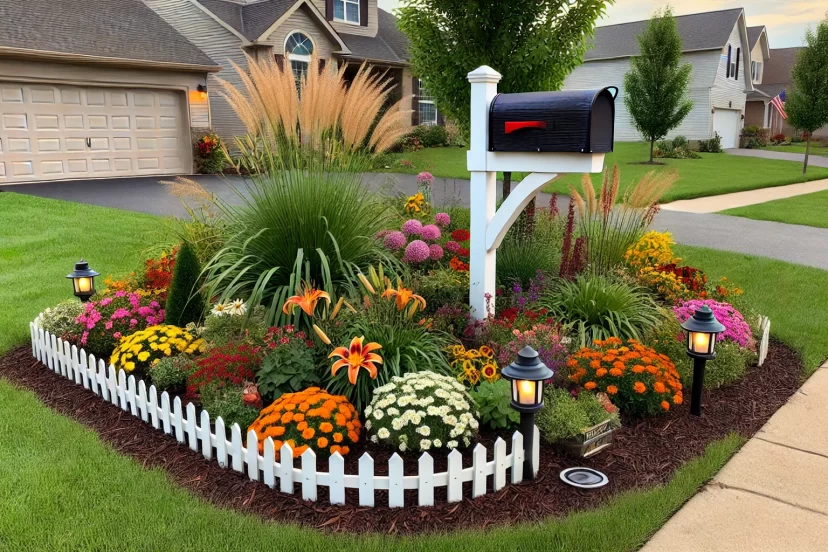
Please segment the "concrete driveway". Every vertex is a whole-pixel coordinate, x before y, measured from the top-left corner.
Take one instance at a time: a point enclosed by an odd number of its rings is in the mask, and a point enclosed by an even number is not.
[[[664,210],[656,216],[653,227],[658,230],[670,230],[678,243],[766,257],[828,270],[828,229],[816,228],[713,214],[700,214]],[[185,216],[186,212],[178,198],[170,196],[161,181],[170,179],[153,177],[63,182],[48,182],[9,186],[0,186],[1,190],[167,216]],[[410,195],[417,190],[415,175],[370,173],[363,175],[363,182],[372,189],[395,195],[401,194]],[[468,180],[436,178],[433,187],[433,197],[438,205],[469,205],[469,184]],[[237,177],[193,176],[206,188],[231,204],[239,203],[246,187],[244,179]],[[568,198],[562,196],[557,204],[563,213],[568,207]],[[540,194],[538,202],[544,206],[549,200],[549,194]]]
[[[727,154],[740,156],[755,157],[765,159],[770,159],[791,161],[795,161],[802,164],[804,160],[804,154],[788,152],[782,152],[766,150],[739,148],[725,150]],[[828,157],[810,154],[808,166],[814,166],[828,168]]]

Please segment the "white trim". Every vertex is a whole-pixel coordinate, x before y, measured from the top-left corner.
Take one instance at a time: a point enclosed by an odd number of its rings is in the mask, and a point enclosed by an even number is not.
[[[472,451],[474,461],[471,467],[463,468],[462,453],[456,449],[449,452],[447,472],[433,473],[433,456],[425,452],[419,457],[417,474],[405,476],[402,457],[395,453],[389,461],[389,475],[374,475],[374,459],[367,452],[360,457],[358,474],[345,474],[341,455],[334,453],[328,461],[328,471],[318,471],[316,454],[310,448],[302,454],[299,468],[295,464],[291,447],[285,443],[279,451],[282,462],[275,461],[275,448],[272,438],[265,439],[263,455],[258,453],[258,438],[253,430],[244,435],[237,423],[231,427],[229,440],[224,422],[219,416],[215,420],[215,433],[211,429],[211,417],[205,409],[198,415],[192,402],[184,405],[178,396],[172,402],[167,392],[158,393],[154,384],[147,387],[145,382],[114,367],[43,330],[40,326],[42,315],[29,324],[32,344],[32,355],[49,369],[86,389],[164,433],[175,436],[176,440],[223,468],[245,473],[252,481],[262,481],[272,489],[291,494],[297,492],[296,485],[300,485],[303,499],[317,502],[319,486],[328,487],[330,504],[345,504],[345,488],[359,489],[359,505],[366,507],[375,506],[375,490],[389,490],[389,507],[404,507],[404,489],[418,490],[417,506],[431,506],[435,504],[434,488],[447,487],[448,502],[463,501],[463,483],[471,482],[472,498],[488,493],[488,476],[492,476],[492,492],[498,492],[507,485],[506,472],[510,472],[510,481],[515,484],[523,481],[525,452],[521,432],[513,433],[511,451],[506,455],[506,441],[499,437],[495,443],[491,461],[487,462],[488,450],[479,442]],[[539,446],[535,447],[531,466],[536,475],[539,470]],[[540,444],[539,429],[534,427],[534,443]]]
[[[350,50],[326,18],[313,3],[306,0],[302,0],[297,2],[290,8],[253,42],[259,43],[266,40],[270,35],[273,32],[279,27],[297,10],[303,5],[307,6],[315,16],[317,20],[337,43],[340,47],[341,54],[351,54]]]
[[[337,18],[334,14],[334,22],[341,23],[358,26],[362,26],[361,23],[361,0],[333,0],[334,4],[333,9],[335,15],[336,7],[336,2],[342,2],[343,6],[343,13],[345,17],[344,19]],[[357,21],[351,21],[347,19],[347,3],[356,4],[357,8]]]
[[[101,64],[132,68],[145,68],[163,70],[175,70],[183,72],[218,72],[223,68],[218,65],[202,65],[171,62],[162,62],[149,60],[131,59],[120,58],[82,54],[7,47],[0,46],[0,55],[21,59],[34,58],[41,60],[68,63],[78,63]]]

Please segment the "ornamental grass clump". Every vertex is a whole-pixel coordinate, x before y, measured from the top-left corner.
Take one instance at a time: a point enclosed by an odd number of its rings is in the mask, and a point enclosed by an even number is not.
[[[204,349],[204,340],[196,337],[185,329],[172,325],[155,325],[131,334],[121,339],[119,344],[112,353],[109,363],[130,373],[136,371],[143,373],[148,369],[155,365],[163,358],[185,354],[190,355],[200,352]]]
[[[683,386],[678,372],[670,358],[632,339],[625,342],[615,336],[604,340],[596,340],[591,347],[581,348],[568,362],[570,381],[589,391],[606,393],[614,403],[624,411],[634,415],[651,415],[667,411],[673,406],[683,403]]]
[[[259,453],[263,454],[265,441],[268,437],[273,439],[276,460],[280,460],[280,449],[285,442],[291,446],[294,458],[300,457],[306,450],[311,449],[319,456],[326,456],[336,453],[344,456],[350,452],[351,447],[359,441],[362,425],[357,411],[344,396],[331,395],[318,387],[311,387],[296,393],[286,393],[269,406],[263,409],[247,430],[256,432],[259,442]]]
[[[469,446],[479,426],[473,401],[462,384],[449,377],[428,371],[421,371],[393,377],[389,383],[376,389],[370,405],[365,409],[366,429],[371,431],[371,442],[386,444],[401,451],[424,451],[443,448],[452,449],[462,446]]]

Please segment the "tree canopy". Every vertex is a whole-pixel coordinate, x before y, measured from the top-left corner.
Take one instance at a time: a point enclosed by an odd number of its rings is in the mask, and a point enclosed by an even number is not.
[[[681,63],[682,55],[682,43],[671,8],[667,7],[663,12],[657,11],[648,23],[644,32],[638,36],[640,55],[631,58],[631,70],[624,76],[624,103],[633,120],[633,124],[650,144],[650,163],[653,159],[653,144],[666,136],[668,132],[679,125],[691,111],[693,104],[686,96],[692,69],[690,63]]]

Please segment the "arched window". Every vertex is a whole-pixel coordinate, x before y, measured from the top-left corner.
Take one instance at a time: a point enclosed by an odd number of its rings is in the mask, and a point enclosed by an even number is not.
[[[285,55],[289,62],[298,84],[300,78],[307,72],[311,56],[314,50],[314,45],[312,40],[305,34],[299,31],[296,31],[289,34],[285,43]]]

